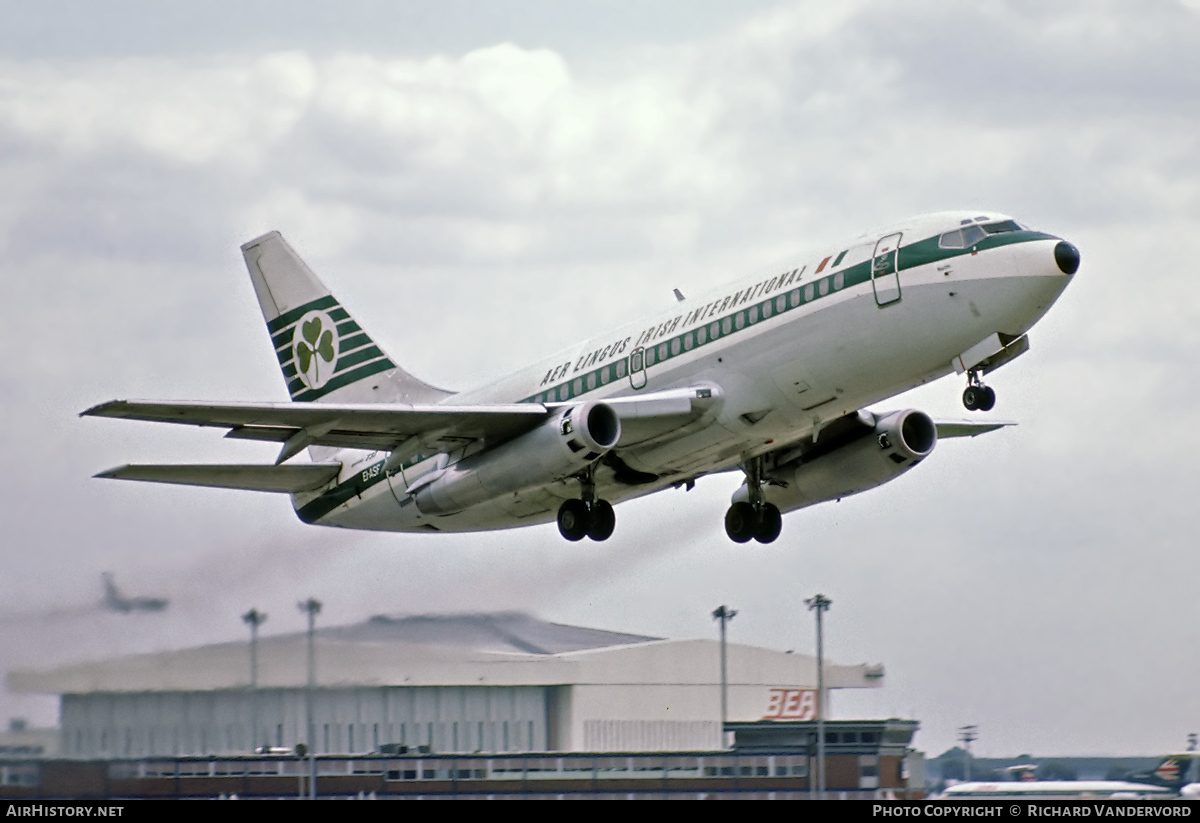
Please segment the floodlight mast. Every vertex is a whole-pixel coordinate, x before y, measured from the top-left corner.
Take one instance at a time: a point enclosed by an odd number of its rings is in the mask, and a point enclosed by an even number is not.
[[[250,627],[251,637],[250,648],[251,731],[250,740],[252,748],[257,748],[256,740],[259,728],[258,680],[257,637],[259,626],[266,621],[268,614],[259,612],[256,608],[252,608],[242,616],[242,620]],[[269,741],[264,741],[264,747],[269,747]]]
[[[825,696],[823,670],[823,626],[822,615],[831,605],[831,600],[820,593],[804,601],[810,611],[816,611],[817,659],[818,692],[817,707],[817,798],[823,800],[825,796],[826,777],[825,770],[825,737],[824,728]]]
[[[968,725],[959,728],[959,740],[964,744],[964,777],[965,781],[970,782],[972,778],[972,760],[970,750],[970,744],[978,738],[978,725]]]
[[[308,621],[307,638],[307,660],[306,719],[308,742],[308,753],[310,764],[309,799],[315,800],[317,795],[316,787],[315,728],[313,712],[313,702],[316,678],[315,655],[315,648],[314,644],[316,615],[321,611],[322,603],[312,597],[297,604],[299,610],[306,613]]]
[[[721,748],[727,748],[727,740],[725,728],[728,721],[727,706],[727,668],[726,645],[726,624],[734,618],[739,612],[722,605],[712,612],[712,617],[720,622],[720,664],[721,686]]]

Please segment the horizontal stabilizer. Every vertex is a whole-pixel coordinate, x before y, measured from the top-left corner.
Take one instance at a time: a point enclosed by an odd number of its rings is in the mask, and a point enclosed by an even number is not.
[[[987,422],[965,421],[936,421],[936,427],[938,439],[966,437],[973,437],[1006,427],[1018,425],[1011,421],[991,421]]]
[[[95,477],[281,493],[297,493],[316,489],[336,478],[341,468],[341,463],[311,463],[291,465],[128,465],[101,472]]]

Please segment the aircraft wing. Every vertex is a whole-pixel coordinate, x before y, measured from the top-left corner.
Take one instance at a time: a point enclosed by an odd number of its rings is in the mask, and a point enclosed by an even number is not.
[[[1006,427],[1018,425],[1013,421],[989,421],[985,422],[973,421],[935,421],[938,439],[965,437],[973,437]]]
[[[139,401],[117,400],[91,407],[80,415],[172,423],[229,429],[225,437],[284,443],[277,463],[283,462],[311,445],[386,451],[415,448],[449,450],[475,440],[498,444],[533,428],[564,403],[524,403],[481,405],[451,405],[284,403],[214,403],[198,401]],[[667,425],[668,429],[681,417],[693,416],[714,397],[711,388],[675,389],[632,397],[619,397],[604,401],[614,407],[624,424],[644,438],[646,425]]]
[[[291,465],[127,465],[99,473],[96,477],[271,492],[296,493],[315,489],[336,478],[341,468],[341,463],[310,463]]]
[[[418,435],[431,447],[444,440],[500,442],[533,428],[549,411],[539,403],[475,406],[385,404],[239,403],[113,401],[86,410],[82,415],[185,424],[197,426],[229,428],[227,437],[288,443],[297,437],[304,441],[292,454],[310,445],[391,451],[410,438]]]

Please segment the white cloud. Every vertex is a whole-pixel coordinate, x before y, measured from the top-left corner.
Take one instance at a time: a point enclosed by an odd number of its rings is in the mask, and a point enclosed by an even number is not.
[[[301,238],[308,253],[321,256],[342,252],[360,238],[363,230],[360,210],[347,204],[329,200],[316,200],[303,190],[289,187],[280,187],[269,192],[261,199],[248,205],[240,221],[254,236],[273,230],[280,230],[290,237]]]
[[[88,63],[7,63],[0,74],[0,123],[7,123],[15,134],[44,148],[53,145],[68,156],[129,148],[170,163],[204,165],[216,161],[253,161],[263,150],[287,133],[302,113],[312,89],[312,65],[303,54],[283,52],[233,67],[216,64],[184,65],[160,59],[138,60],[101,60]]]

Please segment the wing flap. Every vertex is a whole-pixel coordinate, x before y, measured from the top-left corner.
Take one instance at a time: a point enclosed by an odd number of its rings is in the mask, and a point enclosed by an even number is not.
[[[304,464],[269,466],[265,465],[126,465],[96,474],[98,478],[131,480],[279,493],[297,493],[316,489],[336,478],[341,470],[341,463],[310,463]]]
[[[314,444],[339,448],[391,451],[404,439],[393,434],[382,434],[339,429],[335,429],[313,439]],[[284,443],[299,430],[279,427],[238,426],[226,433],[225,438],[267,442]]]

